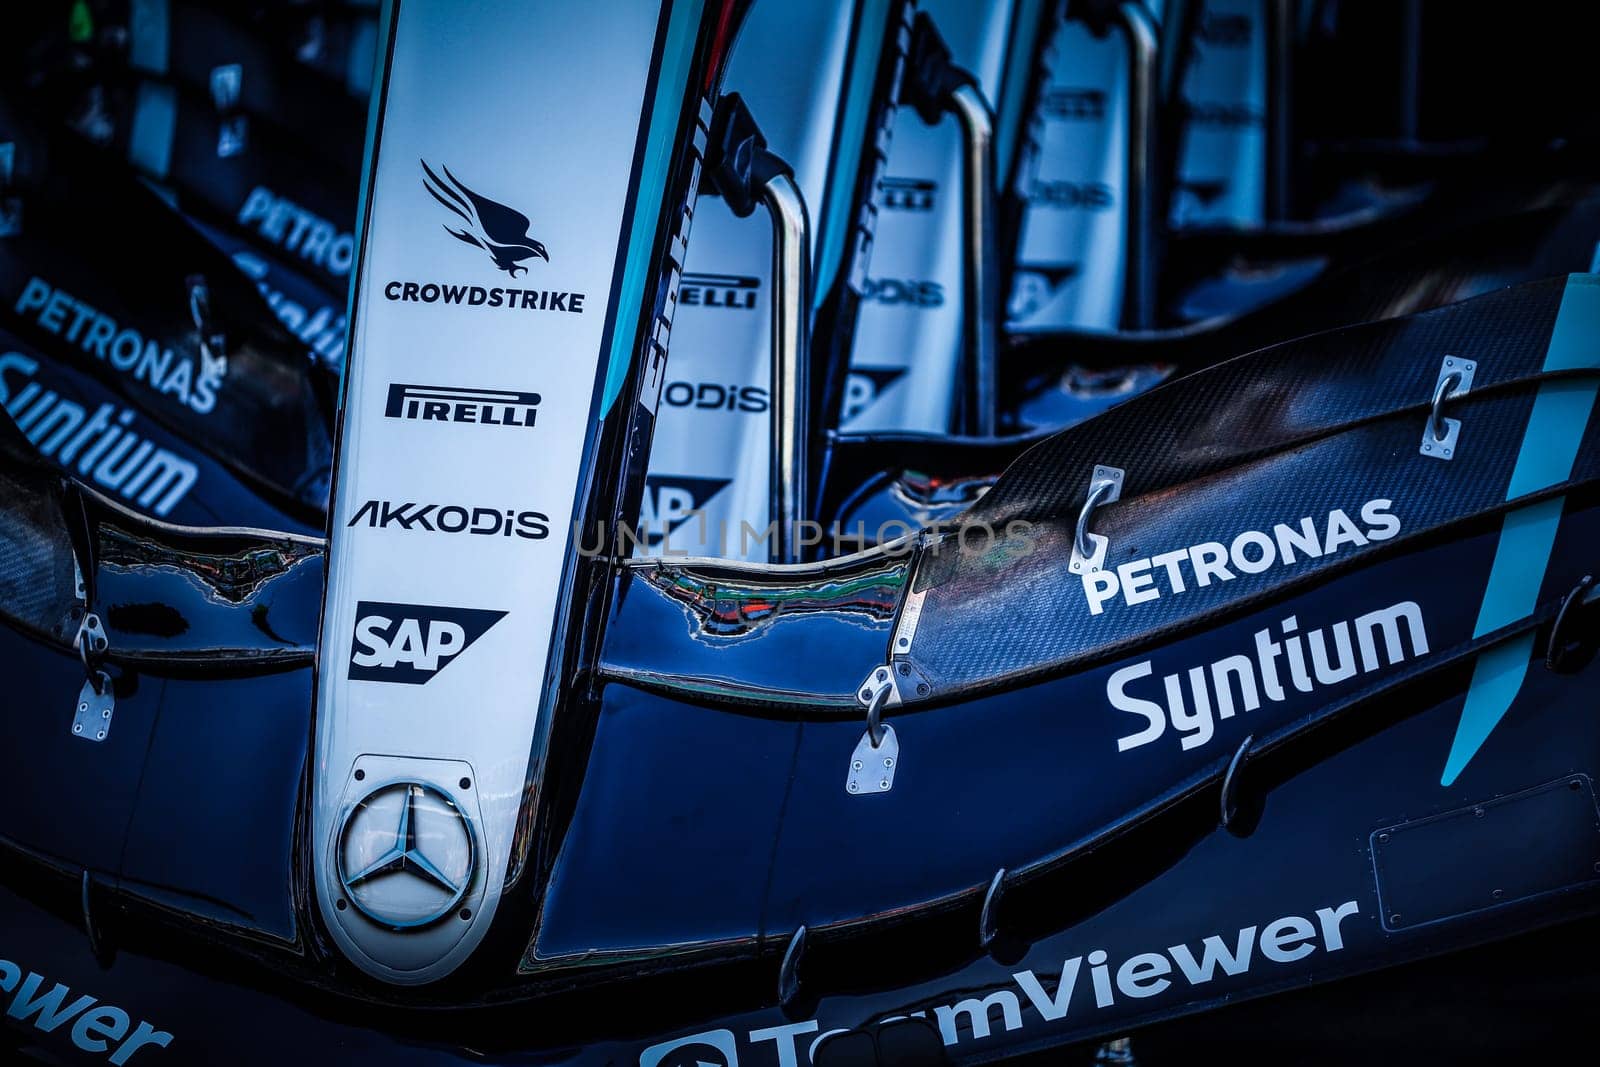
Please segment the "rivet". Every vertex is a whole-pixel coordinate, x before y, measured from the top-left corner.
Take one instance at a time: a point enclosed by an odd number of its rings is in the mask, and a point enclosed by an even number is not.
[[[337,910],[342,911],[346,910],[348,906],[346,899],[341,898],[335,901]]]
[[[888,676],[888,671],[884,668],[879,668],[875,676],[881,681],[886,680]]]
[[[97,740],[103,740],[106,736],[106,730],[101,730],[97,732]]]
[[[849,790],[853,792],[857,791],[858,787],[856,783],[852,781],[848,785]]]
[[[885,757],[884,762],[885,767],[888,768],[893,766],[893,759],[889,757]]]
[[[1485,814],[1485,810],[1481,807],[1474,807],[1474,815],[1477,817],[1483,817]]]
[[[880,789],[885,790],[889,789],[890,785],[887,779],[883,779],[885,780],[880,781]]]
[[[863,689],[861,693],[861,698],[864,700],[871,700],[871,691],[867,689]]]
[[[1381,833],[1378,837],[1379,843],[1387,843],[1390,839],[1390,834],[1386,833]]]
[[[929,687],[927,683],[919,683],[917,690],[919,695],[926,695],[929,691]]]
[[[863,764],[861,760],[853,761],[853,769],[858,771],[862,769]]]
[[[111,713],[109,709],[105,709],[102,714],[104,719],[109,719]]]
[[[898,642],[901,647],[909,646],[909,638],[903,636],[899,638]]]
[[[899,671],[901,675],[910,675],[910,668],[908,664],[903,663],[899,665]]]
[[[1390,920],[1391,925],[1398,925],[1401,920],[1401,916],[1399,913],[1395,913],[1390,916]]]
[[[355,771],[353,776],[356,781],[363,781],[367,773],[362,769],[358,768]]]
[[[464,921],[470,920],[472,913],[469,908],[462,908],[459,913],[459,917]]]
[[[82,733],[82,728],[81,724],[74,724],[73,729],[75,733]]]
[[[1491,897],[1494,899],[1501,899],[1504,895],[1503,890],[1499,889],[1492,890]]]
[[[459,787],[463,790],[467,790],[471,788],[471,780],[467,777],[462,777],[459,782]]]

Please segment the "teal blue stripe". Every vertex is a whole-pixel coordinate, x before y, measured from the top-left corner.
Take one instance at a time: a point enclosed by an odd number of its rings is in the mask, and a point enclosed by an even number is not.
[[[1588,378],[1547,381],[1541,385],[1535,398],[1523,444],[1508,487],[1507,500],[1514,499],[1566,480],[1570,476],[1585,425],[1595,400],[1598,382]],[[1595,345],[1600,349],[1600,331],[1595,334]],[[1546,370],[1559,369],[1546,364]]]
[[[1549,371],[1582,369],[1600,367],[1600,291],[1600,274],[1570,274],[1549,345],[1544,370]]]
[[[1441,781],[1442,786],[1451,786],[1510,707],[1520,690],[1533,649],[1534,634],[1529,633],[1490,648],[1478,656],[1458,727]]]
[[[1527,616],[1534,608],[1562,512],[1564,498],[1556,497],[1508,513],[1504,516],[1500,537],[1473,636],[1479,637]]]
[[[656,85],[656,95],[649,123],[645,156],[638,182],[638,198],[628,239],[623,279],[615,312],[615,327],[600,411],[601,418],[608,415],[621,390],[636,347],[640,309],[644,303],[654,237],[660,218],[664,188],[674,145],[682,89],[686,84],[704,4],[702,0],[673,4]]]
[[[814,308],[819,308],[834,284],[847,252],[847,245],[856,217],[855,180],[860,167],[876,78],[889,18],[888,0],[863,0],[855,27],[854,55],[843,93],[843,112],[839,120],[836,148],[825,187],[814,293]]]
[[[1534,610],[1560,522],[1565,498],[1555,497],[1506,514],[1473,636],[1479,637],[1527,616]],[[1507,492],[1507,500],[1514,500],[1568,479],[1596,398],[1597,384],[1591,378],[1544,382],[1536,395]],[[1479,655],[1440,784],[1452,785],[1509,709],[1522,685],[1533,646],[1531,633]],[[1546,372],[1600,367],[1600,276],[1570,275],[1542,367]]]

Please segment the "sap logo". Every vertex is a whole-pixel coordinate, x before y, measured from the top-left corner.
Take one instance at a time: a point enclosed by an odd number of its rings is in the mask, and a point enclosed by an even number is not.
[[[1222,47],[1241,47],[1249,44],[1253,33],[1253,22],[1249,15],[1211,12],[1201,18],[1196,34],[1199,40]]]
[[[676,381],[668,384],[663,391],[662,399],[672,407],[760,414],[769,410],[769,393],[766,388],[757,386],[744,386]]]
[[[641,530],[647,534],[647,543],[652,546],[660,544],[671,533],[700,512],[708,502],[730,484],[731,479],[723,479],[670,475],[648,475],[641,511]]]
[[[541,540],[549,536],[548,516],[538,511],[452,505],[424,504],[409,502],[396,505],[388,500],[367,500],[346,525],[385,529],[395,526],[404,531],[420,530],[425,532],[466,533],[482,536],[517,536],[524,539]]]
[[[885,177],[879,183],[881,195],[880,203],[885,210],[898,210],[912,212],[927,212],[933,210],[938,183],[924,179]]]
[[[397,603],[360,601],[357,605],[352,652],[348,675],[349,679],[424,685],[506,615],[506,611],[444,607]]]
[[[135,328],[121,328],[117,322],[81,300],[35,276],[30,279],[15,303],[15,310],[34,319],[38,325],[164,396],[170,396],[199,414],[212,412],[227,369],[227,356],[212,356],[203,342],[193,360],[144,338]]]
[[[541,397],[537,393],[507,390],[437,387],[409,384],[391,384],[388,389],[385,417],[427,421],[470,423],[482,425],[533,427]]]
[[[505,205],[482,196],[464,185],[446,167],[442,167],[445,177],[441,179],[424,161],[420,161],[424,175],[424,188],[434,199],[465,223],[465,229],[452,229],[448,224],[444,227],[447,233],[465,243],[486,251],[497,268],[514,278],[528,269],[520,261],[535,257],[549,261],[545,246],[527,234],[532,222],[527,216]]]
[[[945,299],[941,283],[931,281],[888,279],[874,279],[868,278],[863,289],[863,299],[885,305],[909,305],[919,308],[935,308],[943,305]]]
[[[1101,89],[1055,87],[1043,92],[1040,102],[1040,111],[1049,117],[1073,120],[1084,120],[1097,121],[1105,117],[1106,93]]]
[[[1078,279],[1082,265],[1074,263],[1055,266],[1019,266],[1015,273],[1007,311],[1009,318],[1014,321],[1023,320],[1035,315],[1065,292]]]
[[[54,460],[71,474],[119,495],[126,501],[159,517],[166,517],[198,481],[197,464],[141,438],[133,429],[137,416],[133,410],[102,402],[91,416],[85,405],[63,396],[34,378],[40,368],[37,360],[15,351],[0,353],[0,405],[44,457]]]
[[[1179,595],[1194,587],[1207,587],[1214,581],[1229,582],[1241,574],[1259,574],[1279,565],[1287,566],[1296,563],[1299,557],[1314,558],[1334,554],[1347,546],[1362,547],[1373,541],[1389,540],[1400,532],[1401,521],[1389,511],[1393,501],[1375,498],[1360,506],[1360,516],[1365,529],[1359,528],[1342,509],[1333,509],[1319,528],[1311,516],[1300,519],[1297,526],[1278,522],[1270,533],[1250,529],[1235,536],[1229,544],[1210,541],[1131,561],[1079,576],[1092,615],[1102,614],[1106,604],[1119,596],[1128,607],[1158,600],[1164,595]],[[1166,590],[1164,594],[1157,573],[1166,575]]]
[[[1184,118],[1190,125],[1238,129],[1264,126],[1264,119],[1261,113],[1247,104],[1213,103],[1200,103],[1186,100],[1183,106]]]
[[[255,186],[237,212],[237,222],[253,229],[270,241],[309,263],[337,276],[349,274],[355,249],[353,234],[340,232],[333,224],[263,186]]]
[[[1090,182],[1080,183],[1062,180],[1036,181],[1031,184],[1027,196],[1028,204],[1056,208],[1101,211],[1111,208],[1115,202],[1114,192],[1108,184],[1101,182]]]
[[[1187,750],[1204,745],[1213,739],[1215,722],[1260,709],[1264,702],[1281,703],[1297,693],[1308,693],[1401,663],[1407,658],[1400,629],[1403,622],[1413,658],[1429,653],[1423,615],[1417,602],[1407,601],[1301,635],[1297,617],[1289,615],[1278,623],[1282,634],[1274,635],[1270,627],[1254,632],[1252,654],[1239,654],[1161,677],[1163,703],[1128,693],[1128,686],[1155,673],[1149,660],[1114,671],[1107,680],[1106,694],[1111,707],[1146,719],[1146,728],[1118,739],[1117,750],[1123,752],[1160,740],[1169,724],[1181,735],[1181,748]]]
[[[645,1049],[640,1055],[638,1067],[738,1067],[736,1036],[728,1030],[720,1029],[658,1043]]]
[[[678,296],[678,305],[745,310],[755,308],[761,283],[760,278],[701,272],[687,272],[682,275]]]
[[[73,996],[70,987],[54,982],[48,992],[41,993],[48,979],[35,972],[25,971],[15,963],[0,958],[0,993],[12,994],[5,1013],[6,1018],[29,1024],[43,1033],[52,1033],[71,1022],[70,1039],[79,1050],[98,1055],[109,1053],[108,1062],[119,1067],[147,1047],[167,1048],[173,1039],[172,1033],[159,1030],[142,1020],[136,1024],[128,1012],[88,995]]]
[[[887,389],[907,373],[907,367],[874,367],[858,365],[850,368],[845,387],[842,408],[842,420],[850,421],[871,405]]]

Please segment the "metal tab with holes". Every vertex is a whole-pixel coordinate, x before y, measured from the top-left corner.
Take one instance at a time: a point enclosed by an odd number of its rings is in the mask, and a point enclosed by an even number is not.
[[[94,742],[102,742],[108,737],[114,710],[114,697],[110,678],[105,672],[99,671],[84,682],[77,699],[71,730],[74,736]]]
[[[882,734],[878,745],[873,745],[871,729],[864,731],[852,754],[846,785],[847,791],[852,794],[886,793],[892,789],[899,760],[899,749],[897,737],[892,726],[886,724],[881,727]]]
[[[1096,508],[1120,500],[1125,474],[1124,469],[1097,464],[1093,470],[1086,499],[1077,519],[1069,569],[1075,574],[1098,572],[1104,564],[1109,544],[1105,536],[1089,532],[1088,525]]]
[[[1476,362],[1447,355],[1441,365],[1432,397],[1429,417],[1422,436],[1419,451],[1424,456],[1449,461],[1457,452],[1461,426],[1460,420],[1442,417],[1444,401],[1465,395],[1470,390],[1476,370]]]

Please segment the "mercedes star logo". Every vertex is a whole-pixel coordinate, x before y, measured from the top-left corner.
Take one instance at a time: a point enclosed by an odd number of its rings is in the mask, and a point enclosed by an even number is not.
[[[471,886],[475,860],[472,835],[466,819],[453,800],[436,788],[422,783],[404,782],[385,785],[368,794],[351,810],[343,829],[338,851],[339,877],[349,902],[362,914],[374,922],[394,930],[417,929],[441,920],[456,908]]]

